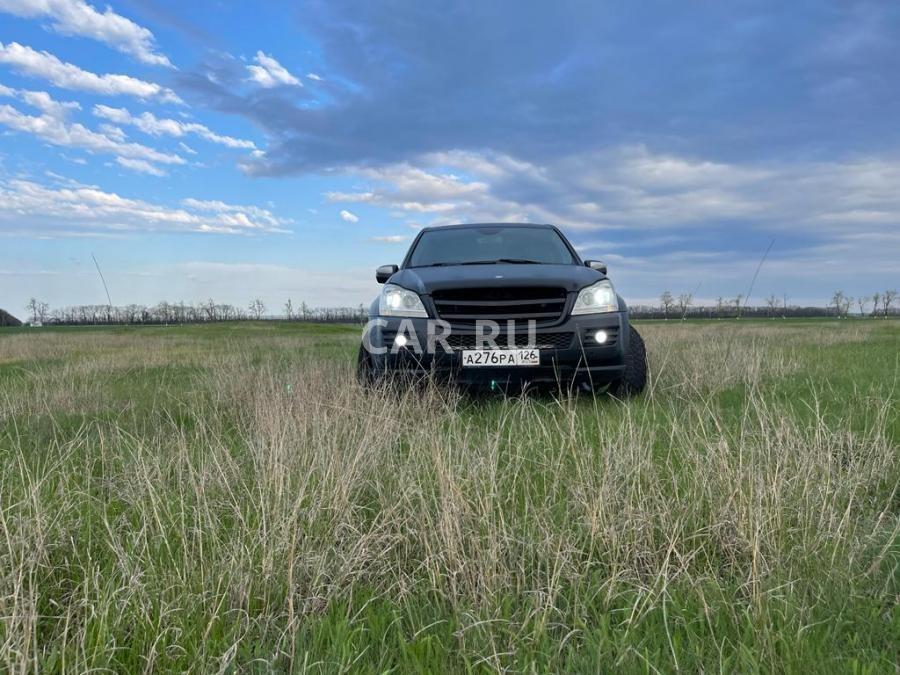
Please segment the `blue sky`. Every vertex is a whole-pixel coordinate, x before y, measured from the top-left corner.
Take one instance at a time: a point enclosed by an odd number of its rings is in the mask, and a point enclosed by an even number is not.
[[[160,0],[111,0],[109,5],[76,0],[0,0],[0,305],[18,314],[31,295],[57,306],[106,302],[90,254],[101,260],[114,304],[214,300],[244,306],[259,296],[275,311],[288,298],[313,305],[357,305],[375,294],[374,266],[400,261],[418,227],[462,221],[527,220],[561,225],[585,257],[605,259],[620,292],[633,302],[652,301],[664,290],[695,293],[700,300],[746,293],[761,255],[775,240],[752,295],[786,295],[790,303],[825,304],[837,288],[857,297],[900,285],[900,4],[886,2],[536,3],[164,2]]]

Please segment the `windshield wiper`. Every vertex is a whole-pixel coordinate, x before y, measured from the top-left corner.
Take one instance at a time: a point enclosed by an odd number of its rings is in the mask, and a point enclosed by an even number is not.
[[[499,259],[473,261],[458,263],[464,265],[476,265],[499,264],[543,264],[539,261],[521,258],[497,258]]]

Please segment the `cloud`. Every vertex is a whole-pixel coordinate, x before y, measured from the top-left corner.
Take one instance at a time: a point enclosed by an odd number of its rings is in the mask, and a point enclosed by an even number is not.
[[[642,145],[629,145],[574,154],[540,165],[498,153],[446,152],[421,156],[418,165],[408,162],[376,168],[364,166],[346,169],[349,176],[365,181],[357,191],[325,193],[332,203],[362,203],[387,210],[390,216],[414,227],[462,222],[544,221],[563,227],[578,248],[609,262],[617,280],[638,297],[667,287],[684,290],[684,271],[718,293],[744,293],[763,252],[774,238],[776,242],[757,288],[764,295],[790,288],[812,301],[825,285],[841,284],[836,275],[850,268],[867,278],[853,283],[881,285],[895,275],[900,243],[895,231],[900,223],[900,157],[868,157],[820,162],[811,161],[735,163],[655,151]]]
[[[50,28],[64,35],[85,37],[99,41],[119,51],[131,55],[145,64],[173,67],[168,58],[157,51],[154,37],[151,31],[116,13],[108,6],[103,13],[98,12],[93,6],[81,0],[0,0],[0,12],[4,12],[25,18],[47,17],[51,19]]]
[[[874,158],[828,162],[764,163],[728,163],[653,151],[642,145],[627,145],[611,149],[570,155],[542,166],[497,153],[445,152],[421,156],[418,167],[409,162],[381,167],[350,167],[346,173],[366,180],[365,188],[355,192],[327,192],[324,197],[333,203],[365,203],[436,224],[457,221],[526,220],[554,223],[577,230],[646,231],[682,229],[704,231],[742,227],[776,231],[789,223],[793,230],[819,235],[852,227],[878,228],[882,232],[900,222],[900,197],[894,187],[900,179],[900,161]]]
[[[324,81],[324,78],[317,74],[313,72],[309,72],[311,73],[307,73],[306,77],[310,80],[318,82]]]
[[[99,131],[104,135],[117,141],[124,142],[128,135],[119,127],[109,124],[100,124],[98,127]]]
[[[374,236],[370,238],[370,241],[384,243],[401,243],[407,240],[409,237],[405,235],[386,235],[384,236]]]
[[[196,211],[219,214],[223,222],[230,223],[234,218],[237,223],[246,225],[250,222],[258,223],[273,229],[279,228],[291,221],[274,216],[270,210],[255,206],[230,204],[217,200],[200,200],[193,198],[188,198],[181,201],[184,206]]]
[[[630,5],[612,13],[601,3],[530,5],[526,11],[511,13],[496,4],[451,2],[439,7],[412,3],[388,12],[345,0],[311,0],[304,15],[304,31],[319,48],[316,61],[327,65],[329,77],[299,101],[295,91],[269,90],[264,98],[225,77],[211,83],[205,74],[179,76],[179,81],[214,107],[249,118],[271,138],[266,155],[243,165],[253,175],[301,174],[341,166],[380,166],[412,162],[424,154],[454,150],[514,156],[540,166],[570,155],[626,144],[645,144],[662,152],[706,157],[714,163],[759,159],[877,152],[897,134],[890,120],[900,115],[897,97],[885,84],[897,67],[891,39],[900,18],[899,8],[883,3],[843,3],[839,8],[813,3],[783,3],[776,8],[678,8],[658,0],[651,2],[654,23],[648,28],[645,9]],[[839,80],[855,83],[853,96],[819,96],[817,91]],[[837,50],[827,61],[818,56],[841,35],[853,35],[854,48]],[[532,33],[541,25],[541,49],[515,37]],[[659,54],[668,55],[665,67],[660,67]],[[466,35],[465,49],[460,49],[459,35]]]
[[[68,112],[80,109],[80,104],[76,102],[60,102],[52,99],[48,93],[43,91],[11,90],[7,88],[3,95],[17,96],[30,105],[54,117],[65,117]]]
[[[31,134],[55,146],[76,148],[96,153],[109,154],[131,159],[166,164],[184,164],[185,160],[178,155],[161,152],[138,143],[124,142],[120,133],[99,133],[89,129],[79,123],[72,123],[66,117],[67,113],[79,107],[76,102],[60,102],[53,99],[45,92],[14,90],[6,88],[6,92],[41,110],[41,115],[29,115],[7,104],[0,104],[0,125],[4,125],[14,130]]]
[[[64,62],[48,52],[35,50],[15,42],[4,44],[0,41],[0,63],[6,63],[18,72],[33,77],[43,79],[60,88],[106,95],[128,95],[143,99],[155,99],[163,102],[182,103],[181,99],[172,90],[157,84],[120,74],[98,74],[84,70],[73,64]]]
[[[271,211],[258,207],[232,205],[220,202],[184,199],[180,207],[172,207],[143,200],[127,198],[94,186],[66,184],[50,186],[19,178],[0,178],[0,233],[24,226],[31,236],[53,236],[61,232],[124,234],[149,231],[196,232],[236,234],[284,232],[284,226],[290,222],[274,215]]]
[[[116,162],[123,167],[136,172],[160,177],[167,176],[166,172],[158,167],[144,160],[138,159],[134,159],[123,157],[117,157]]]
[[[359,221],[359,217],[351,212],[347,210],[341,210],[339,214],[342,220],[346,221],[344,222],[356,223]]]
[[[252,141],[216,134],[203,124],[156,117],[153,113],[145,112],[135,116],[125,108],[117,108],[98,104],[93,107],[93,115],[120,124],[133,126],[150,135],[157,136],[165,135],[177,137],[182,137],[189,134],[194,134],[208,141],[236,149],[257,149]]]
[[[272,88],[283,85],[292,86],[303,86],[300,80],[287,71],[275,58],[267,55],[259,50],[253,60],[259,65],[248,65],[247,69],[250,73],[250,79],[264,88]]]
[[[465,181],[454,175],[434,173],[406,163],[373,169],[364,167],[352,169],[354,173],[375,181],[385,188],[380,190],[351,193],[339,192],[328,192],[325,197],[331,202],[350,202],[365,203],[417,213],[438,213],[456,211],[485,197],[489,190],[488,184],[481,181]]]

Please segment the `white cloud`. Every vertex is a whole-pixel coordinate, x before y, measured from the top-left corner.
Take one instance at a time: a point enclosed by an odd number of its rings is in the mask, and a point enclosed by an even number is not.
[[[319,82],[324,80],[324,78],[317,74],[312,72],[308,73],[307,74],[307,78],[313,81]]]
[[[272,228],[277,228],[290,222],[288,220],[276,217],[270,210],[255,206],[230,204],[217,200],[200,200],[193,198],[188,198],[181,201],[184,206],[197,211],[220,214],[224,222],[228,222],[232,218],[236,218],[240,222],[250,221],[262,224]]]
[[[356,223],[359,221],[359,217],[351,212],[347,210],[341,210],[339,214],[342,220],[346,222]]]
[[[424,156],[417,167],[407,163],[375,168],[352,168],[347,171],[369,181],[359,192],[326,192],[327,200],[337,203],[367,203],[414,217],[431,216],[428,224],[511,220],[555,223],[571,229],[625,231],[683,228],[716,228],[727,222],[740,221],[776,231],[789,222],[794,229],[817,234],[864,227],[884,229],[900,224],[900,161],[869,159],[783,165],[740,165],[652,152],[643,146],[623,146],[612,150],[568,156],[550,165],[540,166],[499,154],[455,151]]]
[[[246,66],[250,74],[250,79],[264,88],[272,88],[280,85],[299,86],[303,86],[299,79],[297,78],[288,71],[274,58],[265,54],[265,53],[259,50],[253,60],[259,65],[250,65]]]
[[[14,130],[31,134],[55,146],[76,148],[93,152],[164,164],[184,164],[185,160],[178,155],[161,152],[137,143],[123,142],[121,136],[114,134],[98,133],[78,123],[72,123],[65,118],[69,111],[78,107],[78,103],[54,101],[46,92],[40,92],[13,90],[6,88],[8,92],[42,111],[41,115],[28,115],[7,104],[0,104],[0,125],[4,125]]]
[[[187,122],[166,118],[159,118],[149,112],[145,112],[139,115],[134,115],[124,108],[115,108],[104,105],[94,105],[93,110],[94,115],[119,124],[135,126],[145,133],[155,136],[167,135],[179,138],[189,134],[193,134],[212,142],[231,148],[256,150],[256,145],[251,141],[217,134],[204,125],[192,122]]]
[[[117,157],[116,162],[123,167],[136,172],[160,177],[167,176],[166,172],[160,168],[144,160],[121,157]]]
[[[367,203],[416,213],[446,213],[456,211],[482,200],[489,195],[489,185],[481,181],[464,181],[456,176],[429,172],[405,163],[376,169],[359,169],[359,173],[375,182],[380,188],[356,193],[334,192],[325,193],[328,201]]]
[[[0,0],[0,12],[4,12],[25,18],[47,17],[51,19],[50,28],[64,35],[85,37],[99,41],[119,51],[131,55],[143,63],[172,67],[168,58],[156,51],[155,39],[151,31],[116,13],[108,6],[103,13],[98,12],[94,7],[82,0]]]
[[[404,235],[386,235],[384,236],[375,236],[370,238],[371,241],[383,243],[402,243],[408,239],[408,237]]]
[[[197,151],[192,148],[183,142],[179,142],[179,146],[182,150],[188,154],[195,155],[197,154]]]
[[[122,142],[126,139],[127,135],[121,128],[111,124],[100,124],[98,128],[103,134],[118,141]]]
[[[94,186],[71,184],[48,186],[30,180],[0,178],[0,233],[7,232],[9,228],[24,228],[33,236],[53,236],[57,232],[100,233],[122,233],[148,231],[184,231],[234,234],[284,232],[283,226],[289,222],[260,207],[230,205],[222,202],[206,202],[186,199],[178,208],[135,199],[130,199]]]
[[[155,99],[165,102],[182,103],[181,99],[171,90],[160,85],[121,74],[98,74],[84,70],[73,64],[64,62],[48,52],[35,50],[15,42],[4,44],[0,41],[0,63],[6,63],[18,72],[26,75],[43,79],[60,88],[109,95],[129,95],[144,99]]]
[[[80,104],[76,102],[60,102],[52,99],[48,93],[43,91],[11,90],[7,89],[8,95],[17,96],[30,105],[54,117],[63,117],[70,111],[80,109]]]
[[[900,222],[900,158],[868,157],[825,162],[741,164],[655,152],[643,146],[625,146],[598,152],[571,155],[546,165],[537,165],[505,155],[457,151],[422,156],[417,164],[350,168],[346,172],[365,181],[357,191],[325,193],[332,203],[364,203],[382,208],[411,227],[466,222],[532,221],[558,224],[595,257],[607,260],[626,298],[652,297],[663,289],[692,291],[701,280],[707,293],[745,293],[765,248],[774,237],[776,243],[753,292],[759,297],[793,288],[797,297],[822,304],[836,285],[852,293],[869,292],[895,282],[900,239],[896,233]],[[854,279],[839,281],[835,274],[852,268]],[[692,287],[685,288],[684,269],[691,269]]]

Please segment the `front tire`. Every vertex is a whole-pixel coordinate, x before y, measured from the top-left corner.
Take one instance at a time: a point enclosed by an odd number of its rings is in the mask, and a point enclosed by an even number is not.
[[[372,386],[375,381],[375,376],[371,356],[365,348],[364,344],[360,344],[358,352],[356,372],[357,381],[362,387],[367,388]]]
[[[629,326],[630,330],[628,351],[624,354],[625,368],[621,378],[612,382],[608,392],[619,398],[635,397],[645,389],[648,371],[645,345],[641,336],[633,326]]]

